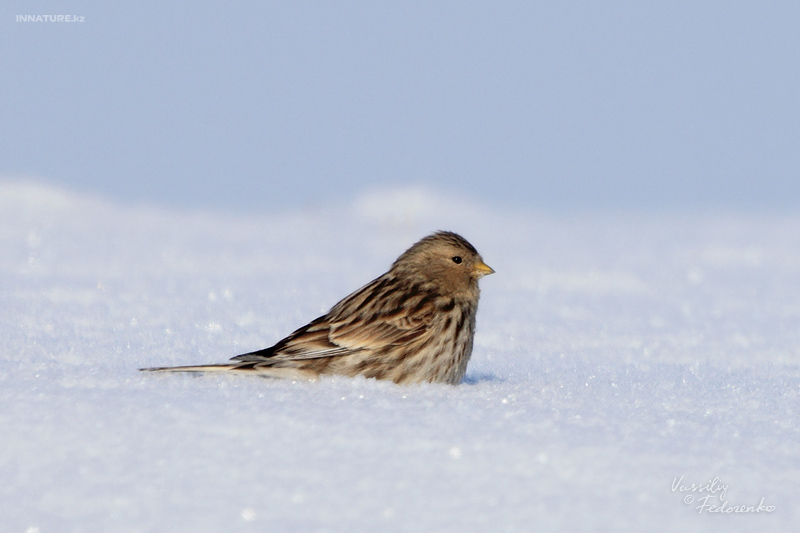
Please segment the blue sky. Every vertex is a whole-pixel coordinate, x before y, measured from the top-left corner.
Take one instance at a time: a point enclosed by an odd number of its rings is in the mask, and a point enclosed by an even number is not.
[[[364,190],[416,183],[491,203],[537,209],[799,209],[800,201],[800,4],[794,2],[266,2],[234,7],[206,2],[131,2],[124,5],[11,1],[0,8],[0,175],[32,178],[131,202],[251,212],[323,204],[349,199]],[[84,22],[17,23],[16,15],[65,14],[84,17]]]

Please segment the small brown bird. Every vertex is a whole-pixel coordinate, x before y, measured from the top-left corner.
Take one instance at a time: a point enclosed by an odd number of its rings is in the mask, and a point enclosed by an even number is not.
[[[141,369],[149,371],[217,371],[251,373],[277,377],[315,379],[321,374],[334,374],[391,380],[400,384],[427,382],[458,384],[463,379],[472,350],[479,294],[478,279],[493,272],[471,244],[456,233],[440,231],[424,238],[412,246],[395,261],[389,271],[340,301],[328,312],[269,348],[233,357],[235,363]]]

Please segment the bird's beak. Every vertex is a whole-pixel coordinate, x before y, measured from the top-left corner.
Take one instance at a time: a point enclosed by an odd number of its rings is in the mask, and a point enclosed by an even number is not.
[[[495,273],[494,269],[493,269],[481,261],[474,266],[473,272],[478,278]]]

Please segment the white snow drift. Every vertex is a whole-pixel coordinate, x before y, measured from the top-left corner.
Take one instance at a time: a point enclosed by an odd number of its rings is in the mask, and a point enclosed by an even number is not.
[[[43,186],[0,182],[0,481],[0,521],[3,531],[518,531],[579,530],[784,531],[800,522],[800,217],[780,215],[594,214],[573,215],[515,212],[452,199],[424,190],[374,191],[343,205],[250,216],[124,206]],[[460,231],[498,272],[483,281],[475,350],[463,385],[402,387],[374,380],[331,378],[312,383],[229,376],[151,375],[137,372],[143,366],[221,362],[234,355],[270,345],[382,272],[408,245],[435,229]]]

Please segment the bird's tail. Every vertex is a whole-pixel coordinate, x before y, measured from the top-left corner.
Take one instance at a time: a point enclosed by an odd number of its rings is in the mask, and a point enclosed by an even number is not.
[[[308,369],[293,368],[287,367],[277,367],[262,365],[251,362],[246,362],[242,363],[196,365],[188,366],[162,367],[141,368],[140,371],[153,372],[227,372],[244,373],[261,376],[295,380],[316,381],[319,377],[319,373]]]
[[[224,372],[240,370],[252,370],[250,369],[238,369],[237,367],[242,366],[237,364],[208,364],[206,365],[183,366],[165,367],[160,367],[140,368],[139,371],[152,372]]]

